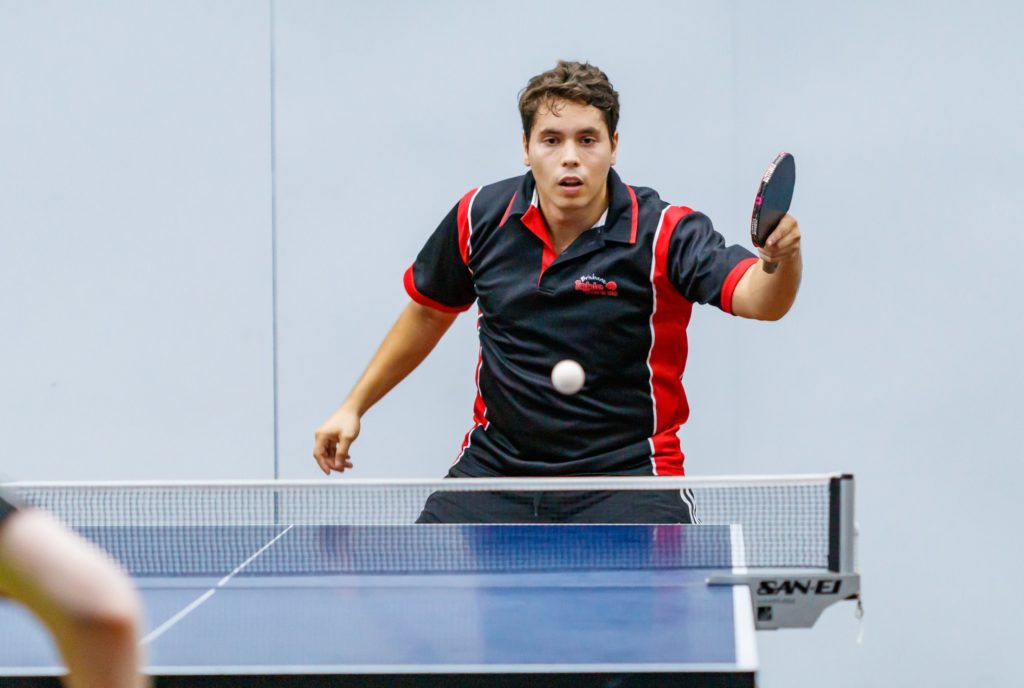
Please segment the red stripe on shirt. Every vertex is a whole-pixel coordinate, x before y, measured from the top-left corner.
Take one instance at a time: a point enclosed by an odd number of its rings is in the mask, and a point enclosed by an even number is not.
[[[554,261],[557,257],[553,248],[550,244],[546,243],[543,250],[541,268],[538,283],[543,274],[546,270]]]
[[[499,224],[499,227],[503,227],[507,220],[511,211],[514,202],[518,192],[514,192],[511,198],[504,214]]]
[[[529,209],[522,215],[522,223],[536,236],[543,242],[542,260],[538,280],[539,284],[545,270],[553,263],[557,256],[553,247],[547,227],[539,210],[535,205],[531,205]]]
[[[656,475],[684,475],[684,457],[678,438],[678,430],[688,417],[689,409],[681,379],[685,366],[688,351],[686,331],[693,304],[682,296],[672,283],[668,273],[668,253],[672,234],[681,219],[693,210],[685,207],[670,207],[665,211],[654,248],[651,278],[655,302],[654,312],[651,317],[652,343],[648,359],[651,375],[651,386],[654,410],[654,430],[651,440],[654,452],[653,461]]]
[[[471,201],[479,189],[472,189],[461,198],[458,207],[457,216],[457,220],[459,244],[459,251],[464,264],[468,266],[470,247],[470,209]]]
[[[460,460],[469,446],[471,441],[471,435],[476,429],[482,427],[486,430],[488,423],[486,416],[487,412],[486,404],[483,399],[480,389],[480,371],[482,367],[482,346],[478,354],[478,361],[475,373],[476,395],[473,410],[473,425],[464,437],[459,453],[453,465]],[[478,332],[480,328],[480,320],[482,316],[482,312],[478,308],[477,326]]]
[[[738,284],[744,275],[751,267],[757,263],[758,258],[748,258],[737,264],[730,272],[723,283],[721,295],[721,309],[732,315],[732,302],[735,289]]]
[[[486,429],[488,422],[486,417],[487,411],[487,406],[483,399],[480,389],[480,373],[482,366],[482,347],[479,347],[478,362],[475,373],[476,395],[473,414],[475,424]],[[480,328],[480,321],[482,317],[482,312],[478,309],[477,325],[478,333]]]
[[[472,304],[472,302],[463,307],[453,307],[442,304],[422,294],[416,287],[413,270],[414,265],[410,265],[404,275],[403,281],[406,290],[411,299],[421,305],[440,311],[447,313],[461,313],[468,309]]]

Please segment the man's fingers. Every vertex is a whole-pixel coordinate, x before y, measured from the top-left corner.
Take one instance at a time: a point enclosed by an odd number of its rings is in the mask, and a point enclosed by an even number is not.
[[[795,254],[800,249],[800,242],[798,238],[794,239],[787,237],[772,246],[767,246],[758,250],[762,253],[771,256],[785,256]]]
[[[327,456],[317,447],[313,454],[314,458],[325,475],[330,475],[331,470],[331,466],[328,462]]]
[[[765,242],[765,246],[758,249],[759,256],[765,263],[776,263],[784,261],[798,255],[800,248],[800,235],[799,226],[795,218],[786,214],[775,229]]]
[[[333,432],[317,432],[315,438],[315,443],[313,455],[321,469],[328,476],[334,467],[335,448],[339,439],[339,433]]]
[[[360,424],[358,415],[340,409],[329,420],[322,425],[315,434],[314,457],[324,472],[329,475],[331,471],[342,472],[347,469],[353,467],[349,453],[350,444],[359,436]]]
[[[347,468],[352,468],[352,465],[349,454],[349,448],[354,438],[350,437],[339,437],[336,447],[333,454],[333,468],[338,471],[343,471]]]
[[[799,240],[799,231],[798,224],[795,218],[787,214],[784,216],[765,242],[765,248],[773,248],[788,241]]]

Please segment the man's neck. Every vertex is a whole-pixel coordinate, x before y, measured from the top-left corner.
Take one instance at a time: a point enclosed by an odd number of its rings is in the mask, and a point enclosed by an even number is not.
[[[541,214],[548,229],[553,247],[557,256],[580,235],[593,227],[598,221],[608,208],[609,203],[607,183],[601,194],[588,206],[574,211],[566,212],[559,209],[552,203],[548,202],[538,193]]]

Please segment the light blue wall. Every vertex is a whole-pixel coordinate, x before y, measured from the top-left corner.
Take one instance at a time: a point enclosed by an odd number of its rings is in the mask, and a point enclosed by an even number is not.
[[[175,2],[5,2],[0,5],[0,302],[4,335],[0,340],[0,450],[4,458],[0,471],[22,479],[272,476],[271,286],[269,136],[269,13],[248,2]]]
[[[797,154],[798,186],[793,208],[804,233],[805,279],[797,306],[780,324],[748,323],[705,308],[694,312],[686,383],[694,413],[683,433],[690,474],[850,471],[857,474],[866,614],[863,646],[850,604],[829,610],[814,630],[760,634],[764,687],[1018,683],[1023,675],[1011,650],[1019,618],[1013,574],[1022,564],[1014,527],[1019,521],[1020,450],[1010,423],[1020,414],[1022,310],[1015,297],[1020,195],[1009,188],[1024,151],[1023,51],[1016,36],[1024,11],[1017,3],[636,2],[403,3],[279,2],[274,23],[276,110],[271,111],[270,6],[255,2],[54,3],[0,2],[0,421],[0,471],[17,478],[268,477],[274,473],[272,267],[277,264],[280,475],[312,478],[311,434],[351,386],[406,299],[400,277],[429,232],[465,189],[521,172],[516,94],[528,77],[563,57],[589,59],[607,71],[623,97],[619,171],[629,183],[654,186],[669,200],[706,211],[731,241],[744,242],[756,178],[779,148]],[[473,318],[464,315],[428,361],[366,417],[352,477],[443,475],[469,425],[476,349]],[[277,254],[271,251],[271,115],[276,133]]]

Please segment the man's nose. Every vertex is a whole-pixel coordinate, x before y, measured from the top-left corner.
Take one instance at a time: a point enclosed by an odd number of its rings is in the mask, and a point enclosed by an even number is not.
[[[573,142],[568,142],[563,146],[562,157],[562,166],[573,167],[578,165],[579,161],[576,144]]]

